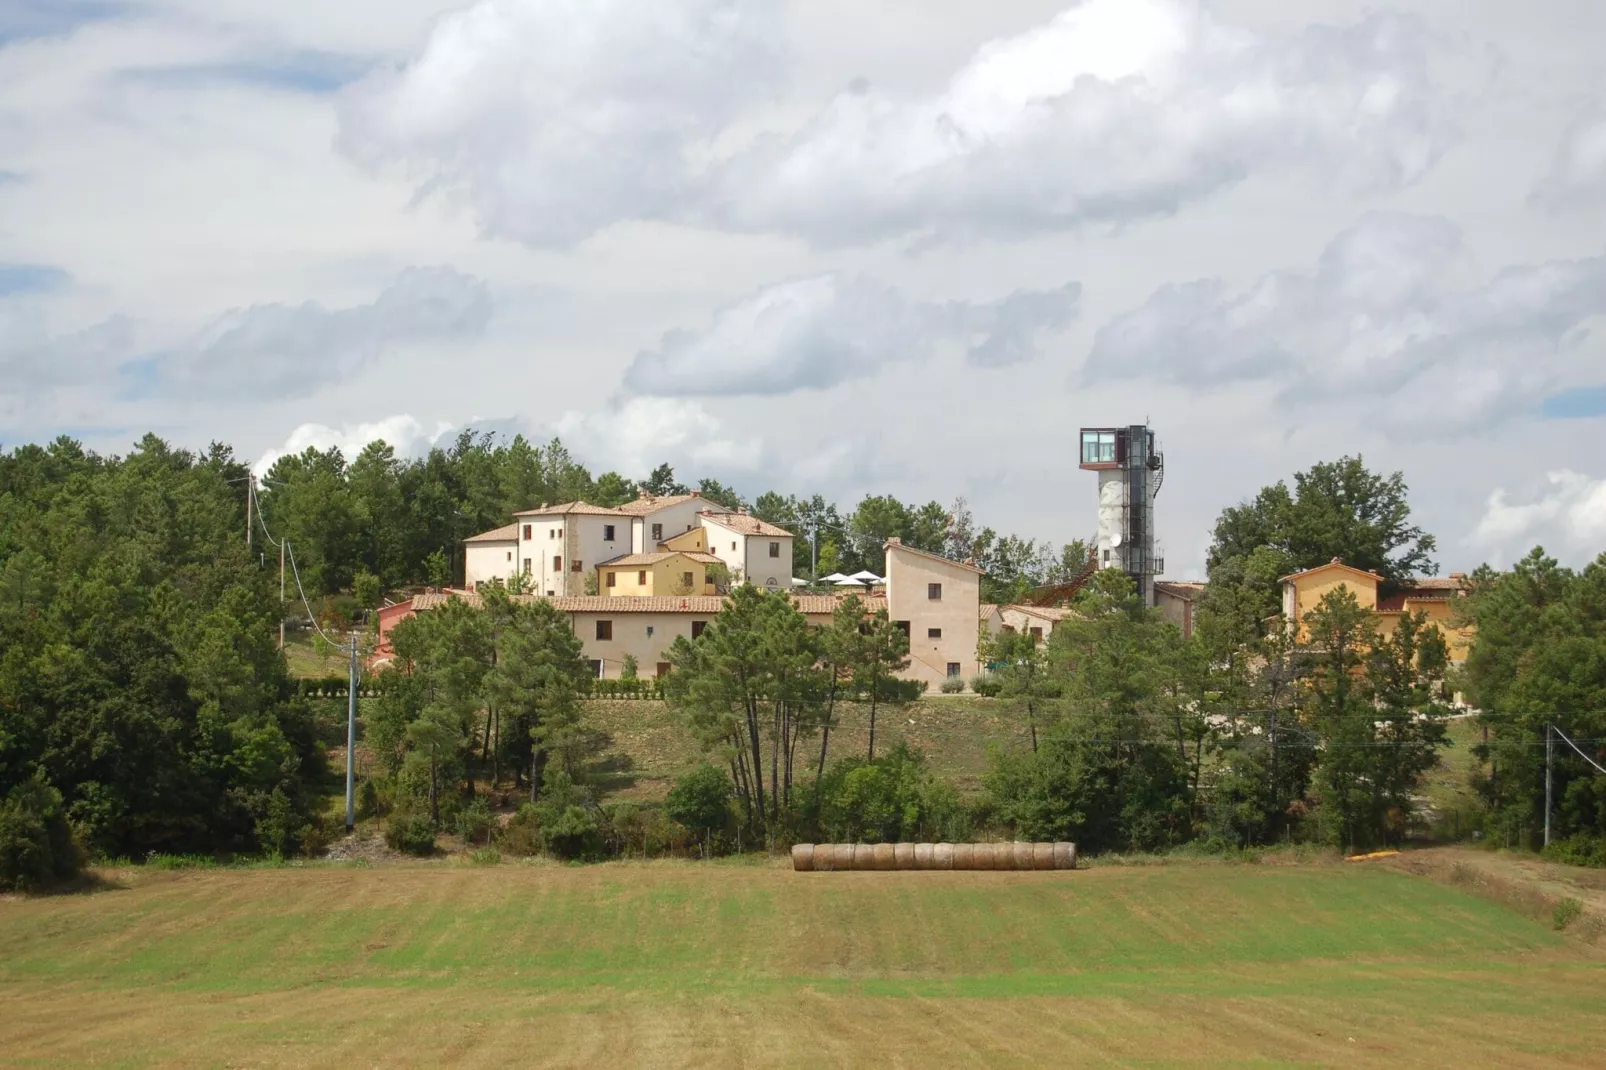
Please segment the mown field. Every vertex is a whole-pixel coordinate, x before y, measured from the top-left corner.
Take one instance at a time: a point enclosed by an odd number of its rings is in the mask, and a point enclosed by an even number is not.
[[[1279,866],[1178,865],[1055,873],[794,874],[782,865],[654,862],[591,866],[417,864],[375,867],[112,873],[113,889],[51,898],[0,900],[0,1063],[9,1066],[870,1066],[1213,1065],[1245,1062],[1356,1066],[1601,1066],[1606,1046],[1606,957],[1584,943],[1454,888],[1366,864]]]

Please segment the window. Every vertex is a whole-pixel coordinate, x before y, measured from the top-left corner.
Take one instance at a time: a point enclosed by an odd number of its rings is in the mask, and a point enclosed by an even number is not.
[[[681,575],[681,582],[682,586],[689,590],[694,586],[694,572],[683,572]]]
[[[737,551],[737,544],[734,540],[731,544],[731,551]]]
[[[907,638],[911,634],[911,626],[909,620],[900,620],[894,622],[895,626],[901,630]]]
[[[927,635],[928,639],[940,639],[942,636],[942,628],[928,628]]]
[[[507,551],[507,560],[510,561],[513,559],[513,555],[511,551]]]
[[[523,538],[527,541],[532,538],[532,525],[526,523],[523,527]]]
[[[942,583],[928,583],[928,600],[942,600]]]
[[[1102,563],[1106,566],[1110,565],[1111,551],[1107,548],[1102,551]]]
[[[961,674],[961,663],[951,662],[947,664],[947,676],[950,678],[958,678]]]
[[[523,559],[523,574],[527,576],[531,575],[532,569],[532,559]]]
[[[638,578],[637,580],[638,586],[647,586],[647,570],[640,570],[638,573]]]
[[[597,640],[606,641],[611,641],[613,636],[612,631],[612,620],[597,620],[595,628]]]
[[[583,571],[583,562],[578,559],[571,560],[571,572],[579,573]]]
[[[779,558],[780,554],[780,545],[778,541],[771,541],[769,544],[769,557],[774,558]]]
[[[704,630],[707,622],[694,620],[691,625],[691,634],[693,639],[700,637]]]
[[[655,543],[661,541],[663,537],[663,525],[660,523],[656,523],[651,526],[651,535],[652,539]]]
[[[603,526],[603,536],[605,541],[615,541],[615,525],[609,524]]]
[[[546,596],[550,598],[550,597],[554,597],[554,593],[551,589],[546,591]]]
[[[1112,464],[1117,461],[1116,450],[1116,432],[1112,430],[1105,431],[1082,431],[1081,436],[1081,464]]]
[[[646,636],[649,638],[653,637],[655,632],[655,627],[652,625],[646,625]]]
[[[611,571],[606,574],[606,586],[613,589],[616,585],[616,578],[617,574]]]
[[[552,560],[552,571],[559,574],[562,570],[562,560],[561,556],[554,556]]]
[[[656,673],[657,677],[662,678],[670,672],[671,668],[670,663],[664,662],[659,662],[656,666]]]
[[[604,662],[601,660],[592,660],[590,664],[592,671],[597,678],[602,678],[604,674]]]
[[[1030,630],[1030,634],[1035,641],[1040,643],[1043,638],[1043,629],[1040,627],[1032,627]]]

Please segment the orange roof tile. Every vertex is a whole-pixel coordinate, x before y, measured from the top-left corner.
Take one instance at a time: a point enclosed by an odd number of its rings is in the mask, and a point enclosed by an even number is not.
[[[716,615],[724,605],[725,596],[682,596],[622,597],[596,596],[553,596],[519,595],[512,598],[519,602],[546,602],[563,612],[606,613],[691,613],[701,615]],[[484,601],[477,592],[452,591],[417,595],[412,600],[412,609],[417,610],[436,608],[455,598],[473,606],[480,606]],[[793,602],[801,613],[812,616],[834,613],[837,607],[847,596],[825,595],[793,596]],[[886,608],[885,598],[860,596],[868,612],[873,613]]]
[[[519,524],[514,523],[466,538],[464,542],[517,541]]]
[[[577,514],[584,515],[628,516],[620,510],[594,505],[581,501],[576,501],[557,505],[543,506],[517,512],[512,514],[519,517],[532,516],[571,515]]]
[[[981,574],[985,571],[971,563],[950,559],[939,554],[909,546],[902,543],[900,538],[894,537],[886,541],[883,545],[883,549],[890,551],[894,548]]]
[[[643,516],[693,500],[702,500],[701,492],[692,492],[687,494],[656,497],[649,496],[641,497],[617,507],[617,511],[634,516]]]
[[[634,553],[625,555],[599,563],[596,567],[620,567],[655,564],[670,558],[682,557],[705,564],[719,563],[720,559],[714,555],[697,551],[670,551]]]
[[[792,538],[791,532],[750,515],[724,511],[715,511],[710,510],[699,512],[699,516],[739,534],[763,536],[774,538]]]

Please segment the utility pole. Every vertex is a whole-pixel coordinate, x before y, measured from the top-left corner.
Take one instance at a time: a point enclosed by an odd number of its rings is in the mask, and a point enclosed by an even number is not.
[[[281,652],[285,648],[285,612],[284,608],[286,596],[285,585],[285,562],[287,538],[281,538],[279,547],[280,551],[279,571],[281,604],[281,610],[279,626],[279,638],[278,647]]]
[[[1544,845],[1548,847],[1551,841],[1552,789],[1553,771],[1554,725],[1546,724],[1546,757],[1545,790]]]
[[[345,825],[348,836],[354,831],[355,819],[354,776],[354,752],[358,681],[358,637],[354,631],[350,640],[350,671],[348,697],[347,753],[346,760],[346,796]]]
[[[253,541],[253,505],[255,494],[255,479],[254,474],[248,474],[247,481],[246,525],[247,529],[247,540],[248,552],[252,549]]]

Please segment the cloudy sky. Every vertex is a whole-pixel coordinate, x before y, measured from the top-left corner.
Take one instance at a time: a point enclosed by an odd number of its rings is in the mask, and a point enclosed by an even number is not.
[[[1509,560],[1536,541],[1575,564],[1606,548],[1606,64],[1606,7],[1597,0],[1305,0],[877,0],[654,0],[0,0],[0,445],[71,435],[115,453],[149,429],[186,446],[224,439],[248,456],[383,437],[412,452],[465,424],[562,437],[594,469],[640,474],[662,460],[742,489],[948,500],[963,493],[992,525],[1061,542],[1093,532],[1094,478],[1075,469],[1077,427],[1151,421],[1168,459],[1158,523],[1172,577],[1197,575],[1218,510],[1313,462],[1359,451],[1375,469],[1403,469],[1445,570]]]

